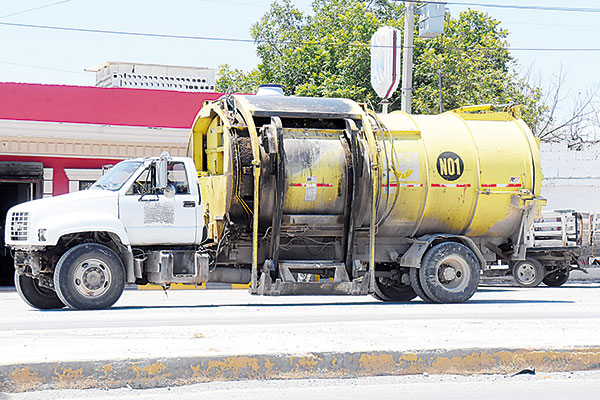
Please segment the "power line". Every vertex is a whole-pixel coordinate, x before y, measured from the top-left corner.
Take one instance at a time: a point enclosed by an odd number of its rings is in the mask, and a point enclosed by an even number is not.
[[[197,0],[195,1],[206,3],[224,4],[233,5],[239,5],[250,6],[263,7],[266,5],[265,3],[247,2],[230,1],[216,0]]]
[[[507,47],[506,49],[510,51],[534,51],[549,52],[553,51],[562,52],[596,52],[600,51],[600,48],[519,48]]]
[[[2,22],[0,22],[0,25],[18,27],[32,28],[65,31],[76,32],[93,33],[108,34],[123,35],[145,37],[165,38],[199,40],[218,41],[235,42],[244,42],[253,43],[254,39],[246,39],[230,38],[216,37],[200,36],[182,35],[164,34],[150,33],[108,30],[96,29],[78,28],[55,26],[29,24]]]
[[[546,27],[551,26],[551,27],[578,28],[583,28],[588,29],[590,28],[595,29],[599,29],[600,25],[573,24],[564,24],[542,23],[524,22],[518,21],[502,20],[500,24],[507,25],[517,25],[538,26],[542,26]]]
[[[34,11],[41,9],[50,7],[56,5],[67,3],[71,1],[72,0],[64,0],[62,1],[61,1],[32,8],[13,13],[0,16],[0,19],[22,14],[29,12]]]
[[[31,65],[16,63],[1,61],[0,60],[0,64],[10,65],[15,66],[31,68],[47,70],[61,72],[77,74],[80,74],[89,75],[88,73],[79,71],[67,70],[49,67],[47,67],[36,65]]]
[[[570,12],[593,13],[600,13],[600,8],[588,8],[566,7],[545,6],[525,5],[503,4],[493,4],[483,3],[465,2],[443,1],[440,3],[455,5],[468,6],[472,6],[492,8],[515,9],[528,10],[547,11]],[[391,0],[399,3],[399,1],[411,3],[432,4],[438,4],[441,2],[434,1],[404,0]]]
[[[76,32],[119,35],[143,37],[179,39],[215,41],[229,42],[248,43],[260,42],[260,40],[236,38],[214,37],[204,36],[182,35],[152,33],[121,31],[106,30],[98,29],[78,28],[55,26],[2,22],[1,22],[0,25],[18,27]],[[566,52],[595,52],[600,51],[600,48],[537,48],[533,47],[529,48],[503,47],[493,49],[491,48],[455,48],[453,49],[495,51],[499,50],[520,51],[536,51],[549,52],[553,51]],[[370,47],[370,43],[342,43],[307,41],[278,41],[276,42],[270,42],[267,44],[308,45],[339,46],[347,45],[354,47]],[[454,48],[445,47],[449,50]]]

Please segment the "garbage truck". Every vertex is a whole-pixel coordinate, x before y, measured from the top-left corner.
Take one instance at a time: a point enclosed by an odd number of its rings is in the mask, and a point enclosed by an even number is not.
[[[116,303],[126,284],[154,284],[168,288],[172,283],[202,284],[206,282],[249,283],[249,293],[260,295],[371,295],[383,301],[406,302],[418,297],[427,302],[458,303],[469,300],[477,289],[481,274],[500,259],[512,264],[525,260],[529,227],[545,201],[540,196],[541,177],[538,143],[514,106],[471,106],[438,115],[410,115],[399,110],[383,115],[349,99],[294,97],[272,90],[266,94],[225,96],[202,106],[191,129],[187,157],[152,156],[119,162],[87,190],[23,203],[8,210],[6,240],[14,255],[16,287],[24,301],[36,308],[104,309]]]

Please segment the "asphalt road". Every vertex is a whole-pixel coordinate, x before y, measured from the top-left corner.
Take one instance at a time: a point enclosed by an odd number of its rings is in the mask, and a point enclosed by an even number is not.
[[[461,376],[451,375],[388,376],[353,379],[314,379],[255,381],[214,382],[181,387],[139,390],[128,388],[109,390],[90,389],[86,390],[62,390],[0,395],[0,399],[21,400],[81,400],[85,399],[102,400],[127,400],[134,399],[157,400],[169,399],[186,400],[200,400],[204,399],[217,400],[250,399],[277,400],[303,400],[307,399],[322,400],[385,398],[399,399],[406,398],[427,400],[432,399],[463,400],[470,399],[485,400],[527,399],[560,400],[577,398],[590,399],[597,398],[600,391],[600,371],[587,372],[547,373],[514,376],[506,375]]]
[[[99,311],[41,311],[32,309],[23,302],[15,292],[0,292],[0,364],[76,360],[95,360],[158,357],[238,355],[243,354],[301,354],[332,351],[395,351],[432,349],[493,348],[567,348],[600,345],[600,283],[569,283],[559,288],[543,287],[528,289],[500,286],[484,286],[465,304],[426,304],[418,300],[405,304],[381,303],[370,297],[255,297],[242,290],[138,291],[127,291],[112,309]]]

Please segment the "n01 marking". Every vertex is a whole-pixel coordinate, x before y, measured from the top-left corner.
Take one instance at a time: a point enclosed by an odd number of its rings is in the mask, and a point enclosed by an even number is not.
[[[438,156],[437,162],[436,164],[438,172],[442,178],[448,181],[454,181],[460,178],[464,170],[464,164],[462,159],[456,153],[452,152],[444,152]]]

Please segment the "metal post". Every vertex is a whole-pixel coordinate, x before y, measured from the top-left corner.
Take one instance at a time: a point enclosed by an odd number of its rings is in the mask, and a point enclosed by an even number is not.
[[[390,102],[388,99],[383,99],[380,104],[382,105],[382,114],[388,114],[388,109]]]
[[[413,46],[414,24],[414,6],[412,2],[405,2],[405,15],[404,38],[403,60],[402,83],[402,95],[401,110],[411,114],[413,70]]]
[[[438,69],[438,78],[439,98],[439,113],[441,114],[443,111],[443,106],[442,87],[442,73],[441,69]]]

